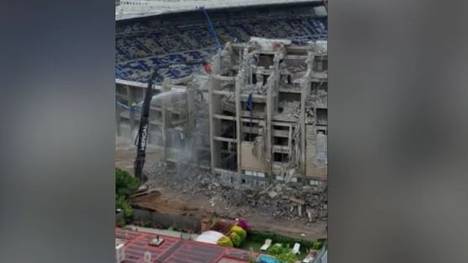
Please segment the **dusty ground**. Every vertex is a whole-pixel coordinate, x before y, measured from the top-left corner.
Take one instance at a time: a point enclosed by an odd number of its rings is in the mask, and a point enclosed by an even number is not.
[[[180,200],[176,197],[171,196],[167,194],[163,195],[160,191],[156,191],[140,196],[132,198],[132,202],[142,207],[150,209],[155,211],[161,213],[184,215],[201,215],[202,210],[195,206],[190,206],[191,204]]]
[[[226,204],[220,199],[215,200],[207,198],[205,195],[200,194],[190,195],[177,192],[178,193],[173,192],[169,189],[161,189],[165,197],[173,200],[177,200],[191,206],[199,209],[199,213],[202,214],[205,212],[213,212],[219,216],[229,218],[244,217],[252,224],[255,229],[263,231],[269,231],[288,236],[300,238],[300,237],[313,239],[325,237],[326,236],[325,231],[326,224],[322,222],[309,226],[284,219],[276,219],[271,216],[272,215],[259,213],[259,212],[248,207],[238,207],[234,209]]]
[[[204,215],[213,213],[220,217],[229,218],[244,217],[252,224],[255,229],[262,231],[269,231],[292,237],[313,239],[326,237],[326,222],[320,222],[310,225],[305,224],[287,219],[277,219],[268,214],[263,214],[249,207],[230,207],[221,199],[210,198],[202,193],[195,193],[173,190],[167,187],[162,188],[156,186],[153,190],[157,191],[150,195],[139,197],[135,200],[139,205],[151,208],[164,213],[174,213],[184,215]],[[132,172],[134,159],[136,154],[135,148],[124,141],[117,141],[117,147],[115,165],[118,167]],[[150,150],[147,154],[147,160],[157,158]]]

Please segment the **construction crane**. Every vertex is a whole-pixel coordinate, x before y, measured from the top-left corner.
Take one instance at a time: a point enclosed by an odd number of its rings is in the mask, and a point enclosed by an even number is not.
[[[222,49],[222,46],[217,35],[211,20],[206,10],[203,6],[199,8],[203,13],[204,14],[208,24],[208,29],[210,33],[215,41],[217,49]]]
[[[136,138],[137,154],[134,164],[134,173],[135,177],[139,179],[142,184],[147,181],[147,177],[143,174],[143,169],[145,162],[147,142],[148,141],[149,123],[149,117],[150,107],[153,95],[153,81],[157,75],[157,71],[154,71],[150,76],[141,111],[141,115],[138,133]]]

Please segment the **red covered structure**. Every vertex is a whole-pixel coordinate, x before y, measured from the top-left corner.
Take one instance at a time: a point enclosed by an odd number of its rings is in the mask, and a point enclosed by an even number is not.
[[[228,248],[196,241],[182,239],[174,237],[159,235],[165,241],[158,247],[149,245],[151,240],[158,236],[154,233],[126,230],[120,228],[116,228],[116,238],[124,242],[124,248],[125,258],[123,263],[144,263],[144,256],[145,252],[151,253],[151,262],[186,263],[247,263],[249,258],[249,252],[243,250],[232,248]]]

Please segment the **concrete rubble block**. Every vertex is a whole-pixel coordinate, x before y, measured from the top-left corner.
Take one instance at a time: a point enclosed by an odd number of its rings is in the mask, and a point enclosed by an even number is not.
[[[278,193],[274,191],[269,191],[271,192],[268,192],[269,197],[273,199],[274,198],[279,195],[278,194]]]
[[[303,205],[305,204],[305,201],[304,200],[293,197],[290,197],[287,199],[296,204]]]

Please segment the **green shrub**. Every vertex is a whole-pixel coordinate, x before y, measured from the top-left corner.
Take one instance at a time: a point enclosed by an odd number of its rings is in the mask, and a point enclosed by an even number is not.
[[[233,226],[230,231],[236,233],[241,239],[241,241],[244,241],[246,239],[247,235],[247,233],[242,227],[238,226]]]
[[[293,263],[297,261],[298,259],[296,255],[294,255],[288,245],[285,246],[277,243],[272,246],[267,250],[268,254],[275,257],[281,261],[283,263]]]
[[[229,237],[225,236],[221,237],[217,242],[218,245],[225,247],[233,247],[233,243]]]
[[[283,253],[284,249],[282,245],[278,243],[277,243],[273,245],[268,249],[267,253],[274,256],[282,253]]]
[[[229,237],[231,240],[235,248],[236,247],[240,247],[242,242],[242,239],[241,238],[237,233],[233,232],[229,235]]]
[[[123,217],[127,220],[131,219],[133,216],[133,210],[131,206],[126,198],[122,196],[118,196],[116,202],[116,208],[121,209],[123,213]]]
[[[281,262],[286,263],[295,263],[298,259],[296,255],[295,255],[290,251],[276,256],[276,258],[280,260]]]
[[[277,233],[267,232],[262,232],[253,230],[249,232],[248,240],[255,242],[262,243],[267,239],[272,239],[274,243],[293,244],[296,242],[300,243],[302,248],[306,250],[312,248],[314,244],[314,241],[310,240],[300,239],[296,239],[276,234]]]
[[[319,239],[319,240],[314,241],[312,247],[312,249],[316,250],[320,250],[322,248],[325,241],[323,239]]]

